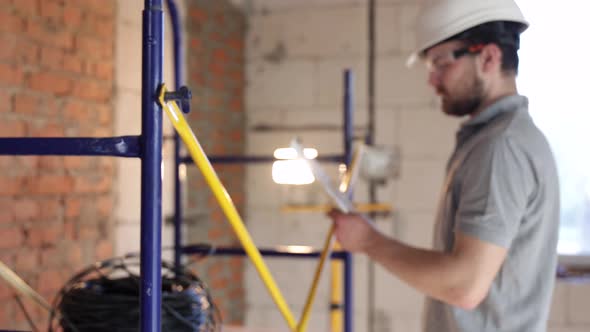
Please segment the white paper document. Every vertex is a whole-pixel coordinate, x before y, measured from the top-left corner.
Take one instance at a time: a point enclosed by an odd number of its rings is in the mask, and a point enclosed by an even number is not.
[[[306,161],[316,179],[321,185],[324,190],[333,201],[336,206],[341,212],[346,213],[354,212],[354,206],[345,193],[341,192],[328,175],[317,160],[304,158],[303,147],[296,139],[291,142],[291,147],[295,149],[299,157]]]

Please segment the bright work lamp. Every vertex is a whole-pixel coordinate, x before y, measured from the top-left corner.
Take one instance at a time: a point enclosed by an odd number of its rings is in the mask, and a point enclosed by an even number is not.
[[[277,159],[281,159],[274,162],[272,168],[272,177],[274,182],[280,184],[284,184],[301,185],[314,183],[315,179],[307,163],[303,160],[297,158],[297,154],[295,150],[291,148],[279,148],[274,151],[274,157]],[[305,157],[309,159],[313,159],[317,157],[318,153],[316,149],[310,148],[305,148],[304,153]]]

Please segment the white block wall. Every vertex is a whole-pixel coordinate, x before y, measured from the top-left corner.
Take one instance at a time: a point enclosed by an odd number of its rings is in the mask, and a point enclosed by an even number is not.
[[[270,155],[275,148],[287,145],[293,136],[299,135],[307,145],[315,145],[322,154],[342,152],[341,131],[254,131],[256,125],[279,126],[325,125],[332,126],[341,124],[342,73],[347,67],[355,73],[356,126],[366,127],[367,0],[234,0],[249,14],[249,28],[247,42],[247,99],[248,153]],[[379,201],[392,204],[396,211],[393,217],[377,221],[380,228],[399,239],[414,245],[429,246],[434,212],[447,158],[452,149],[458,121],[444,116],[434,105],[433,96],[426,84],[426,73],[421,69],[407,69],[403,63],[415,44],[412,23],[417,11],[417,0],[379,0],[377,9],[376,116],[376,144],[398,148],[401,153],[401,176],[379,189]],[[258,246],[268,246],[286,244],[321,245],[330,222],[321,214],[286,214],[280,212],[280,207],[289,203],[323,203],[325,199],[317,187],[287,188],[274,184],[270,178],[270,165],[250,165],[247,174],[247,224]],[[367,258],[355,255],[354,306],[355,331],[368,331],[368,284],[372,282],[378,291],[374,299],[373,325],[378,332],[404,332],[419,331],[423,297],[377,266],[374,280],[367,276]],[[578,332],[590,330],[590,319],[586,309],[590,302],[590,286],[559,282],[555,291],[550,323],[550,332]],[[315,263],[296,260],[268,260],[272,272],[297,318],[304,302]],[[247,265],[247,326],[286,331],[285,324],[252,267]],[[326,271],[314,308],[309,331],[328,331],[329,319],[328,303],[329,299],[328,276]],[[356,193],[359,201],[366,201],[366,186],[360,185]]]

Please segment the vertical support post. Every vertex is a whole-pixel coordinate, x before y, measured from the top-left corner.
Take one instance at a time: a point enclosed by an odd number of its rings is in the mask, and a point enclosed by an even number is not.
[[[368,5],[368,40],[367,97],[368,122],[365,142],[368,146],[373,146],[375,142],[375,86],[376,81],[375,76],[376,40],[376,0],[369,0]],[[367,290],[367,309],[368,313],[367,326],[367,332],[375,332],[375,326],[374,320],[375,306],[375,263],[368,260],[367,267],[367,277],[368,281]],[[369,203],[377,203],[377,189],[375,181],[370,181],[368,189]],[[376,217],[376,213],[372,212],[368,215],[373,221]]]
[[[344,259],[344,319],[344,332],[353,332],[353,295],[352,291],[353,281],[353,275],[352,271],[353,269],[353,265],[352,254],[346,251]]]
[[[142,62],[142,139],[141,154],[142,158],[141,167],[141,260],[140,264],[141,282],[140,296],[141,316],[140,328],[141,332],[159,332],[161,328],[161,255],[162,189],[162,110],[157,101],[157,90],[162,81],[163,53],[163,21],[162,0],[145,0],[143,15]]]
[[[350,167],[352,156],[353,127],[353,123],[352,119],[354,107],[353,94],[353,76],[351,70],[346,70],[344,74],[344,133],[345,141],[344,145],[345,149],[345,161],[347,166]],[[351,253],[347,252],[345,254],[343,267],[344,271],[344,332],[351,332],[353,327],[353,307],[352,284],[352,270],[353,262]]]
[[[175,130],[174,137],[174,226],[174,261],[175,271],[177,275],[180,273],[182,264],[182,224],[183,208],[182,204],[183,196],[180,171],[181,161],[180,152],[181,142],[179,134]],[[176,3],[174,0],[167,0],[168,9],[171,21],[173,36],[174,75],[175,90],[178,90],[183,84],[183,51],[181,23]]]
[[[344,136],[343,134],[344,142],[344,154],[345,156],[344,161],[347,166],[350,166],[352,159],[352,152],[353,134],[354,136],[353,127],[353,113],[354,109],[353,100],[353,75],[351,69],[346,69],[344,73],[344,106],[343,110],[344,114],[343,118],[344,120],[343,128]]]

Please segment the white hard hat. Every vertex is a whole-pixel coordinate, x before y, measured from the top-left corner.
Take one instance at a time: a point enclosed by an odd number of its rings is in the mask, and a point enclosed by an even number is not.
[[[417,19],[416,32],[417,49],[409,56],[407,63],[409,65],[413,64],[422,53],[429,48],[457,34],[481,24],[496,21],[509,21],[523,24],[521,32],[525,30],[529,24],[525,19],[518,5],[512,0],[426,0],[423,5]]]

